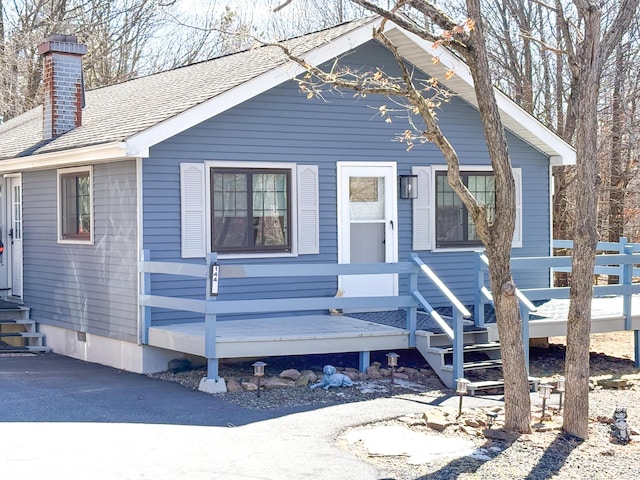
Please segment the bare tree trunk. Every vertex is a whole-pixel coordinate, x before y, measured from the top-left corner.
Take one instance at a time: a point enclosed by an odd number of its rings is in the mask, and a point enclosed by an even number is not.
[[[608,236],[609,241],[617,242],[624,234],[624,196],[626,184],[626,159],[623,153],[624,149],[623,136],[624,131],[623,86],[625,75],[625,63],[623,46],[618,45],[616,52],[613,95],[612,101],[610,146],[609,201]],[[610,276],[609,283],[617,283],[618,276]]]
[[[496,182],[496,208],[494,224],[489,227],[489,238],[483,239],[489,261],[489,272],[502,351],[505,401],[505,425],[507,429],[527,434],[531,429],[530,399],[522,338],[522,328],[517,297],[515,295],[516,286],[512,277],[510,264],[511,248],[515,223],[515,187],[504,129],[501,122],[495,96],[485,94],[493,89],[485,40],[479,0],[467,0],[467,9],[470,17],[476,19],[477,26],[470,36],[470,49],[472,53],[467,59],[472,72],[478,105]]]
[[[567,347],[565,364],[567,385],[563,426],[565,433],[581,438],[588,438],[589,380],[589,353],[593,275],[595,264],[595,250],[598,238],[596,228],[598,189],[597,138],[597,103],[601,68],[597,66],[600,61],[600,12],[595,8],[582,10],[584,29],[587,33],[577,49],[576,57],[581,63],[574,68],[572,97],[579,100],[575,102],[577,164],[576,169],[576,179],[579,187],[576,192],[574,241],[569,311],[567,323]]]

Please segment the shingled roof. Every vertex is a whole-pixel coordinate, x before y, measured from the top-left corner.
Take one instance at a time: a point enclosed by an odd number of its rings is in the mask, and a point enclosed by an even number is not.
[[[147,157],[150,147],[299,74],[302,68],[287,60],[279,47],[264,46],[147,76],[87,92],[81,126],[50,140],[42,141],[42,106],[38,107],[0,125],[0,173],[52,165],[63,156],[67,163],[70,155],[76,155],[78,162],[96,161],[120,158]],[[445,69],[453,69],[456,74],[446,85],[471,104],[476,105],[473,81],[467,66],[457,57],[441,47],[434,49],[431,43],[388,23],[386,32],[406,59],[428,74],[442,77]],[[377,17],[369,17],[289,40],[285,44],[293,51],[314,65],[325,62],[371,40],[373,27],[381,20]],[[495,90],[504,125],[513,132],[549,156],[553,165],[575,163],[575,152],[573,148],[523,110],[500,91]],[[436,65],[430,60],[437,55],[440,61]]]
[[[42,141],[42,105],[0,125],[0,160],[58,151],[107,143],[124,141],[132,136],[175,116],[286,63],[286,58],[278,47],[264,46],[116,84],[87,92],[82,126],[49,141]],[[348,23],[293,39],[284,43],[296,53],[302,54],[327,43],[373,20],[369,18]]]

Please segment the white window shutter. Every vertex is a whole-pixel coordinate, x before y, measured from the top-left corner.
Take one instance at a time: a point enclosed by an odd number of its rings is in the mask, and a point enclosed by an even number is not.
[[[412,248],[414,251],[429,250],[433,248],[433,243],[432,220],[434,216],[434,207],[432,204],[432,189],[434,188],[432,178],[432,172],[430,166],[412,166],[412,173],[418,176],[418,197],[412,200],[413,204],[413,217]]]
[[[318,169],[318,165],[297,165],[297,220],[298,254],[319,254],[319,190]]]
[[[516,213],[514,233],[512,247],[523,247],[522,236],[522,172],[521,168],[513,168],[513,174],[515,186]]]
[[[205,182],[205,167],[203,163],[180,163],[181,221],[181,258],[204,258],[206,254],[206,213],[205,203],[206,199]]]

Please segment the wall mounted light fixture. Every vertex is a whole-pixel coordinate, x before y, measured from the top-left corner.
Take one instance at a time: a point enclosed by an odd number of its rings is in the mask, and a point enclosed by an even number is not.
[[[405,199],[414,199],[418,197],[418,179],[417,175],[399,175],[400,185],[400,198]]]

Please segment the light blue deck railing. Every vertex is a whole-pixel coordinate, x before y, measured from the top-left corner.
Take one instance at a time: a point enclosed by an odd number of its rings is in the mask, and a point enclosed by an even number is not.
[[[636,267],[640,262],[640,244],[630,244],[624,236],[619,242],[599,242],[596,248],[597,252],[621,252],[616,254],[601,253],[596,256],[594,275],[617,275],[619,283],[610,285],[593,285],[593,297],[614,296],[622,296],[626,330],[632,330],[632,295],[640,293],[640,282],[632,281],[640,275],[640,268]],[[522,327],[523,345],[528,366],[529,325],[530,313],[535,312],[536,308],[532,302],[537,300],[566,299],[570,296],[570,287],[542,287],[516,290],[520,303],[521,316],[523,320]],[[554,272],[571,272],[571,256],[550,256],[548,257],[517,257],[511,259],[511,267],[515,277],[518,270],[548,270],[550,281]],[[484,254],[479,253],[477,259],[477,293],[474,307],[476,324],[480,326],[484,325],[484,304],[493,302],[490,291],[485,284],[485,279],[488,268],[488,260]],[[640,331],[634,330],[635,360],[636,366],[640,366]],[[568,240],[555,240],[553,244],[554,248],[573,249],[573,242]]]
[[[342,297],[321,297],[224,300],[224,290],[217,296],[212,296],[210,274],[212,266],[217,260],[217,255],[212,253],[206,264],[149,261],[149,251],[143,251],[139,262],[140,284],[139,304],[141,321],[140,342],[144,344],[148,343],[148,330],[152,326],[151,307],[200,313],[204,316],[205,328],[205,353],[208,363],[208,378],[218,378],[218,359],[216,353],[216,323],[218,315],[233,314],[267,314],[281,312],[298,312],[335,309],[406,309],[406,328],[409,332],[409,346],[414,348],[417,325],[417,311],[419,307],[427,311],[453,342],[454,354],[453,363],[455,378],[462,376],[463,360],[462,354],[463,318],[472,315],[443,283],[420,259],[416,254],[412,254],[408,262],[369,264],[304,264],[300,263],[220,265],[220,286],[224,289],[224,280],[231,278],[299,277],[394,274],[407,275],[407,292],[392,296]],[[152,295],[151,274],[171,274],[206,279],[206,297],[202,300]],[[451,304],[453,315],[453,325],[449,326],[418,290],[418,275],[426,275]],[[369,352],[360,352],[360,369],[369,365]]]

